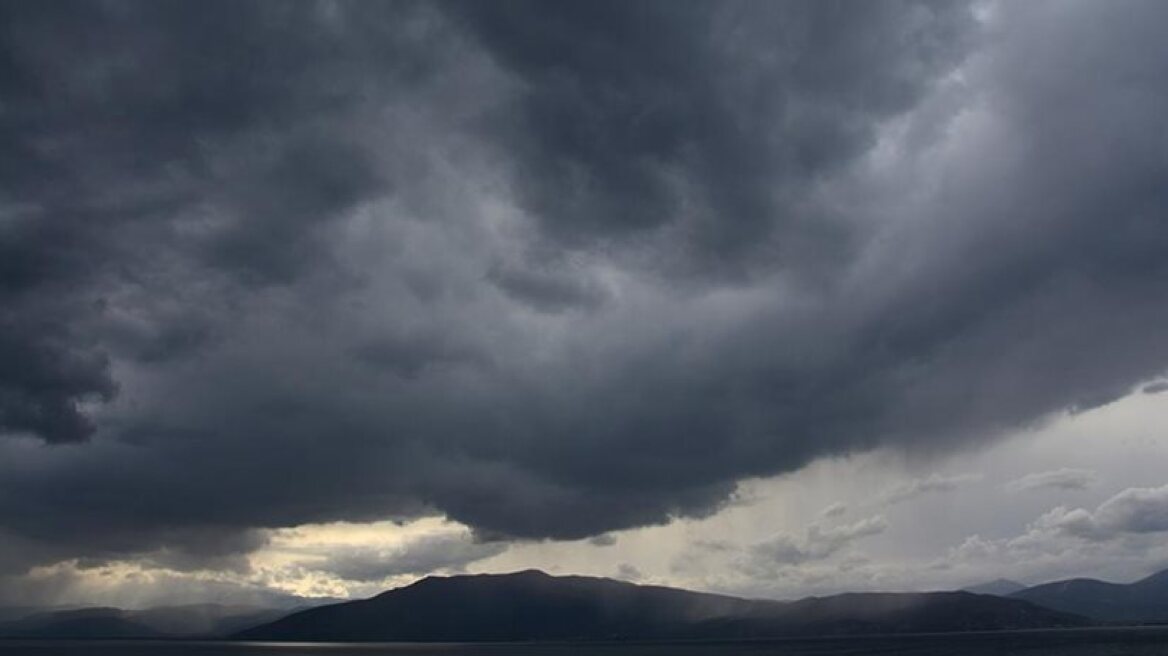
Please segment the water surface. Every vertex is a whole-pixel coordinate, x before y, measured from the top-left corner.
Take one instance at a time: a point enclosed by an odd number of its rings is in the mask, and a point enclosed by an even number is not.
[[[519,644],[387,643],[365,644],[343,643],[275,643],[187,641],[40,641],[0,640],[0,656],[496,656],[822,656],[884,654],[916,656],[974,656],[1012,654],[1063,656],[1168,656],[1168,627],[1119,628],[836,638],[821,638],[731,642],[593,643],[527,643]]]

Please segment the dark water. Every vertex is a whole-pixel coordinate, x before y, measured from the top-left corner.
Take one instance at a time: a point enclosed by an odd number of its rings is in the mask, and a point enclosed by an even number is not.
[[[848,638],[829,638],[707,643],[584,644],[439,644],[249,643],[176,641],[34,641],[0,640],[0,656],[391,656],[732,656],[822,656],[874,654],[968,656],[1015,654],[1065,656],[1168,656],[1168,627],[1092,629]]]

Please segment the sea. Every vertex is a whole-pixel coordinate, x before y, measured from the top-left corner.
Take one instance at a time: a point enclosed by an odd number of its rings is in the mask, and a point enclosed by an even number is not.
[[[812,638],[770,640],[700,642],[602,643],[268,643],[259,642],[119,640],[79,641],[35,640],[0,640],[0,656],[504,656],[835,656],[839,655],[976,656],[1024,655],[1077,656],[1168,656],[1168,626],[1081,629]]]

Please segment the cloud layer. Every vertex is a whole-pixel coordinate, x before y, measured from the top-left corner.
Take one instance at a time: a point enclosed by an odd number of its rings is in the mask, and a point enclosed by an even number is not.
[[[847,6],[831,3],[264,3],[3,4],[0,140],[0,478],[0,570],[77,557],[101,560],[162,554],[177,567],[217,567],[262,542],[262,528],[444,514],[473,528],[480,539],[578,538],[717,511],[743,478],[793,471],[818,457],[881,446],[937,453],[965,447],[1051,414],[1111,401],[1168,368],[1165,160],[1162,136],[1168,128],[1168,46],[1154,27],[1168,19],[1162,2],[1005,4],[979,20],[965,4],[903,1]],[[335,567],[364,577],[360,553]]]

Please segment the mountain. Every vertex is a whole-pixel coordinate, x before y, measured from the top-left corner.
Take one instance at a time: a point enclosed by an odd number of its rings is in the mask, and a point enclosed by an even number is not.
[[[34,606],[0,606],[0,624],[21,619],[37,613],[48,612],[49,608]],[[55,611],[60,609],[51,609]]]
[[[984,594],[1000,596],[1007,596],[1028,588],[1024,584],[1011,580],[1000,578],[988,582],[963,588],[963,591],[978,594]]]
[[[789,603],[777,617],[754,618],[738,625],[745,629],[728,634],[702,633],[694,637],[707,638],[735,637],[750,638],[795,636],[978,631],[1087,626],[1092,622],[1078,615],[1054,611],[1029,603],[988,595],[949,591],[920,593],[848,593],[820,598],[809,598]]]
[[[7,637],[30,638],[90,639],[101,638],[143,638],[160,637],[160,633],[141,623],[129,619],[124,611],[114,608],[85,608],[85,609],[39,613],[11,622],[0,625],[0,636]]]
[[[1098,620],[1117,622],[1168,622],[1168,569],[1130,584],[1120,584],[1085,578],[1080,578],[1053,582],[1028,588],[1012,594],[1011,598],[1024,600],[1056,610],[1087,616]]]
[[[0,623],[0,637],[93,639],[99,638],[196,637],[223,637],[244,629],[278,619],[290,611],[246,606],[231,606],[215,604],[159,607],[143,610],[127,610],[103,607],[35,613],[17,620]]]
[[[755,638],[806,635],[1006,629],[1086,625],[1086,618],[1045,609],[1025,601],[961,592],[848,594],[789,602],[753,600],[580,576],[556,577],[530,570],[511,574],[431,577],[369,599],[315,608],[236,634],[237,639],[291,641],[491,641]]]
[[[289,610],[237,605],[204,604],[157,607],[139,611],[127,611],[129,618],[141,623],[162,634],[178,637],[220,637],[230,635],[246,628],[273,621],[288,614]]]

